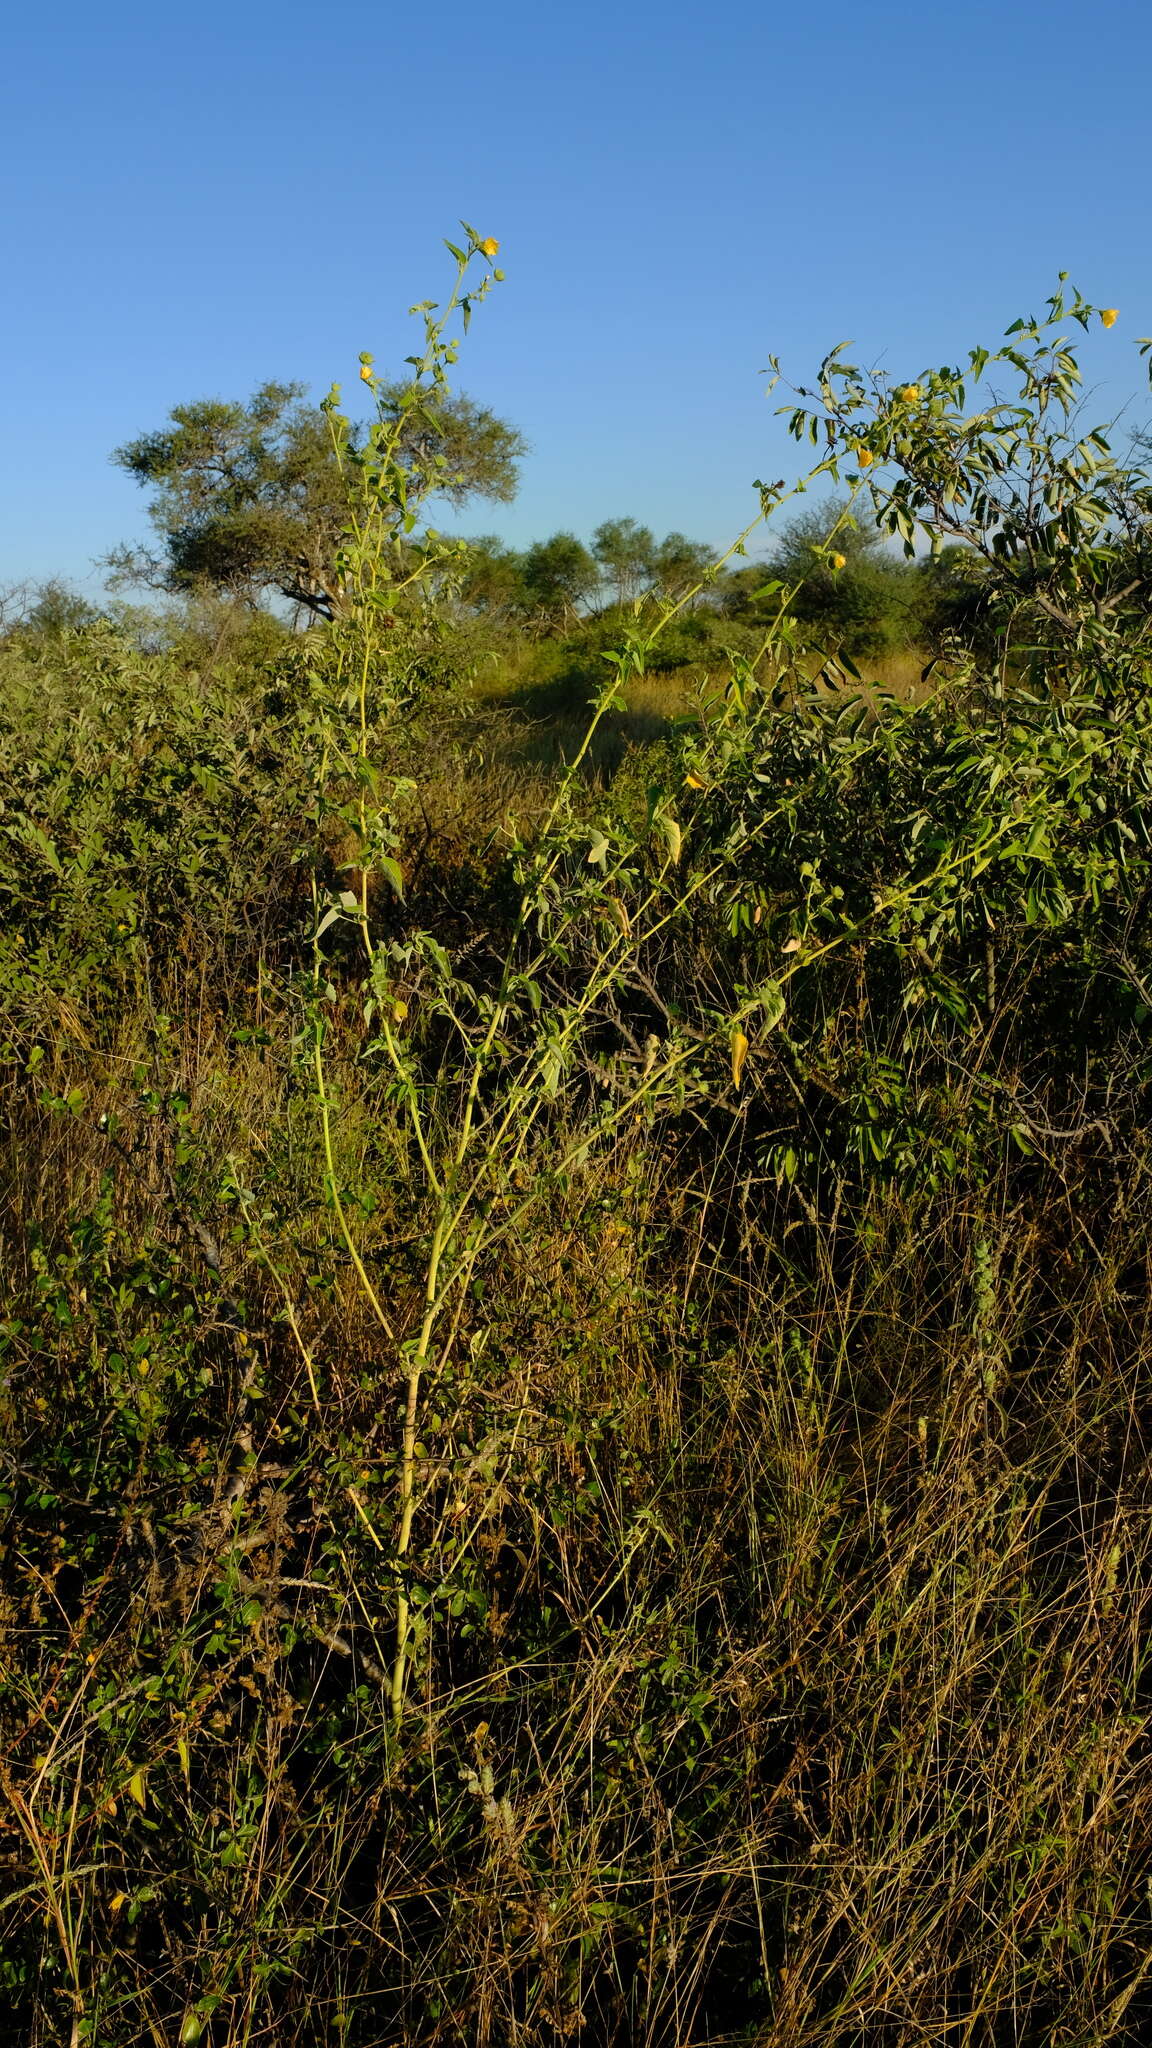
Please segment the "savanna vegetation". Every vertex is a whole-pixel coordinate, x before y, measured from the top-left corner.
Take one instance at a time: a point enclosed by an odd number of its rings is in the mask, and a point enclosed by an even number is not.
[[[0,1356],[0,2010],[13,2043],[305,2048],[699,2048],[1048,2048],[1141,2042],[1152,2025],[1152,1239],[1150,476],[1080,416],[1076,329],[1115,320],[1066,287],[994,349],[896,384],[830,357],[786,412],[813,465],[796,489],[759,484],[759,517],[723,559],[620,518],[519,552],[438,532],[438,506],[513,489],[517,431],[448,387],[461,330],[495,283],[496,244],[467,231],[447,301],[415,309],[424,336],[402,380],[361,361],[368,424],[281,385],[242,405],[188,405],[120,455],[151,492],[158,552],[120,568],[164,586],[176,609],[89,608],[57,586],[11,608],[0,639],[0,1087],[4,1096]],[[916,687],[883,686],[898,654]]]

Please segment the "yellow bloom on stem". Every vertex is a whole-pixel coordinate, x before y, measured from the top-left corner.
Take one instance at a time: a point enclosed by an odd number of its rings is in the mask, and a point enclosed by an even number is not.
[[[871,451],[864,446],[860,446],[854,451],[857,460],[861,468],[866,468],[872,465],[874,457]]]
[[[921,394],[919,383],[913,383],[897,388],[895,395],[897,399],[910,403],[918,400]]]
[[[836,552],[831,555],[830,560],[832,568],[836,571],[839,571],[846,567],[847,558],[841,553]]]
[[[1100,317],[1102,324],[1105,328],[1111,328],[1115,323],[1118,317],[1118,308],[1102,309]]]
[[[361,380],[369,384],[374,383],[374,372],[371,366],[367,364],[362,364],[360,370],[360,376]]]
[[[733,1085],[739,1089],[749,1045],[748,1038],[738,1024],[733,1031],[731,1038],[731,1068]]]
[[[489,237],[480,242],[479,247],[480,253],[489,258],[495,257],[499,252],[500,244],[496,238]]]

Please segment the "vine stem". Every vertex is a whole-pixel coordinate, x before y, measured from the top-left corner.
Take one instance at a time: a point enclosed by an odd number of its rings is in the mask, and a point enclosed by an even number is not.
[[[396,1555],[400,1577],[397,1601],[396,1636],[391,1685],[391,1708],[394,1727],[399,1725],[403,1711],[411,1633],[410,1601],[403,1581],[404,1561],[410,1552],[415,1508],[415,1470],[420,1394],[439,1306],[439,1277],[448,1217],[442,1211],[434,1230],[427,1263],[424,1312],[419,1337],[407,1372],[402,1444]]]

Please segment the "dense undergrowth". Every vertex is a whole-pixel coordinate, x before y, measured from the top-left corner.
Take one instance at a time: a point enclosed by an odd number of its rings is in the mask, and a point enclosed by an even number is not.
[[[3,1605],[0,1609],[0,2000],[9,2039],[29,2042],[553,2046],[1136,2043],[1152,2023],[1149,1466],[1152,1167],[1147,1144],[1152,707],[1139,627],[1099,609],[1102,554],[1069,540],[1094,606],[1010,666],[956,657],[915,705],[808,673],[784,631],[766,664],[736,663],[726,696],[640,745],[544,767],[509,718],[447,688],[432,621],[366,601],[385,584],[387,546],[365,518],[349,548],[349,620],[260,666],[141,653],[106,625],[1,649],[0,1048],[3,1058]],[[597,720],[646,669],[644,637],[621,648]],[[368,511],[403,490],[380,443]]]

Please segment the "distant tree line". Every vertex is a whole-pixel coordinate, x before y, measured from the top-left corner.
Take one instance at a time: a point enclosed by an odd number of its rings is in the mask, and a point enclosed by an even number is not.
[[[469,541],[457,594],[460,602],[473,611],[503,619],[522,621],[541,631],[565,632],[588,612],[652,598],[679,598],[706,580],[714,558],[713,549],[674,530],[658,542],[651,529],[630,518],[615,518],[598,525],[588,546],[570,531],[560,531],[519,551],[490,535]]]
[[[489,533],[459,543],[433,581],[448,611],[533,640],[570,638],[621,607],[647,608],[692,597],[680,630],[684,658],[704,658],[767,627],[784,603],[815,645],[856,658],[979,635],[987,577],[975,551],[949,546],[934,558],[906,559],[866,517],[846,519],[844,501],[825,500],[783,525],[765,558],[716,573],[713,548],[676,530],[661,537],[632,517],[606,518],[586,540],[565,529],[518,549]],[[154,544],[119,548],[105,560],[113,587],[142,586],[189,600],[220,599],[255,611],[291,607],[297,623],[335,618],[342,605],[342,554],[355,484],[348,465],[369,461],[367,429],[352,428],[343,461],[338,458],[325,407],[310,403],[301,384],[268,382],[245,401],[205,399],[174,407],[166,424],[116,449],[113,459],[147,491]],[[378,385],[379,401],[400,422],[399,450],[412,478],[410,547],[415,561],[430,503],[458,511],[472,501],[511,502],[526,444],[518,429],[463,393],[411,406],[403,379]],[[53,582],[36,604],[22,603],[23,625],[56,632],[81,626],[93,608]]]
[[[609,519],[595,530],[588,545],[566,530],[518,551],[491,535],[471,540],[455,594],[460,606],[495,623],[518,625],[534,635],[570,636],[589,620],[624,605],[676,600],[694,591],[689,637],[700,654],[703,643],[723,644],[726,629],[764,630],[784,605],[815,642],[854,657],[878,656],[901,648],[934,644],[946,635],[969,639],[980,630],[983,580],[977,558],[963,547],[946,548],[938,556],[908,560],[872,525],[846,518],[844,502],[830,498],[783,525],[767,558],[714,573],[714,550],[675,531],[657,542],[650,529],[629,518]]]

